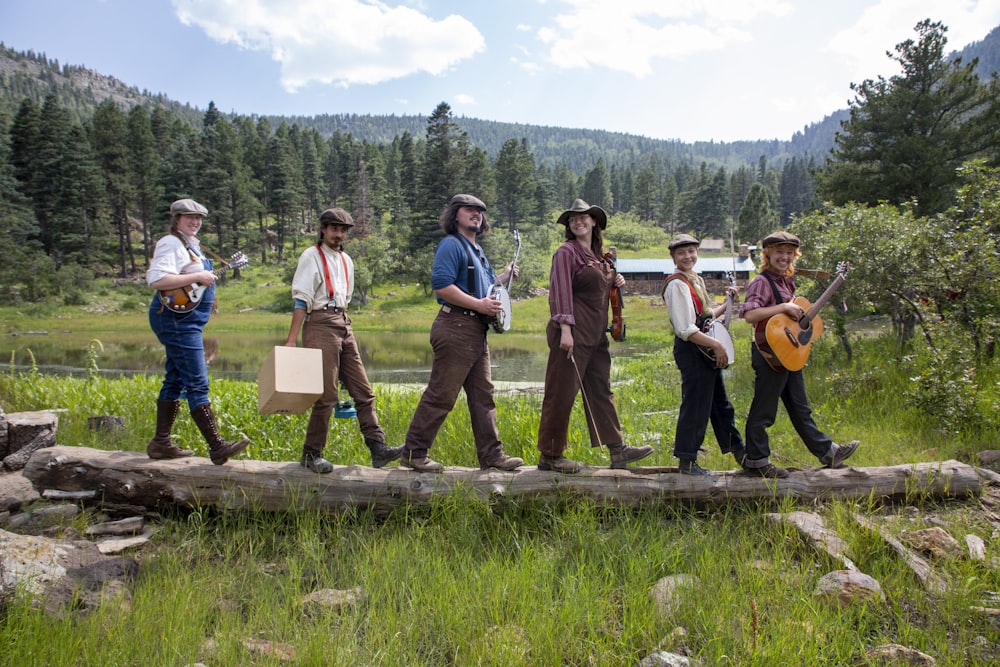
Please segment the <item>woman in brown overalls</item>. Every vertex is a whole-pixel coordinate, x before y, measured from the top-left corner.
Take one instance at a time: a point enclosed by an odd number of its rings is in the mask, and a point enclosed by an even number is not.
[[[566,446],[571,412],[582,383],[584,395],[584,407],[592,446],[606,445],[610,452],[612,468],[622,468],[651,454],[652,446],[630,447],[625,445],[610,384],[611,361],[607,333],[610,290],[613,285],[621,287],[625,281],[604,257],[602,231],[608,223],[605,210],[577,199],[571,208],[560,215],[557,222],[566,226],[566,241],[556,251],[552,260],[549,301],[551,318],[546,331],[549,350],[537,447],[541,454],[537,469],[570,474],[579,472],[584,465],[563,456]]]

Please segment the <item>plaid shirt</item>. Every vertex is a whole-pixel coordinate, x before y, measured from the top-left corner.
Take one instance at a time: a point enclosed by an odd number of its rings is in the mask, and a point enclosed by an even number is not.
[[[771,285],[763,274],[758,274],[747,286],[744,300],[738,313],[741,318],[749,311],[770,306],[777,305]],[[794,279],[767,271],[776,285],[783,302],[791,301],[795,294],[796,286]]]

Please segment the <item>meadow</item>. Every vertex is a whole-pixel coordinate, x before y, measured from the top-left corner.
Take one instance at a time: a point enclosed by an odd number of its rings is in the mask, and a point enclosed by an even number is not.
[[[867,647],[893,642],[924,651],[943,665],[994,665],[1000,655],[996,621],[970,609],[1000,587],[1000,570],[962,557],[935,563],[935,571],[950,583],[946,595],[931,595],[889,547],[853,522],[852,511],[875,517],[893,533],[940,525],[959,540],[972,533],[986,540],[988,557],[998,554],[997,524],[976,499],[934,502],[914,498],[911,505],[833,501],[800,506],[763,500],[710,509],[671,503],[628,510],[568,497],[555,504],[525,507],[488,503],[469,494],[377,517],[362,511],[333,516],[311,513],[167,512],[158,520],[152,543],[135,554],[142,568],[130,603],[107,603],[96,612],[51,619],[17,596],[0,615],[0,664],[7,665],[312,665],[633,665],[658,649],[683,653],[705,665],[862,665]],[[860,467],[957,458],[974,463],[977,451],[997,448],[996,403],[986,399],[968,408],[977,412],[977,428],[948,429],[914,397],[912,358],[898,356],[887,336],[871,335],[872,325],[858,322],[849,327],[854,357],[849,361],[834,335],[817,341],[806,372],[817,423],[836,439],[863,441],[851,464]],[[100,347],[92,345],[87,377],[66,378],[0,367],[0,404],[6,412],[61,407],[59,443],[142,452],[153,430],[157,374],[114,379],[100,375]],[[679,377],[671,359],[671,336],[661,304],[639,296],[625,298],[629,337],[655,350],[639,358],[616,358],[612,380],[627,442],[655,446],[649,465],[675,465],[670,449],[679,401]],[[817,579],[840,565],[810,549],[793,530],[768,523],[765,512],[815,510],[848,543],[853,562],[881,583],[887,600],[840,607],[813,596]],[[291,462],[299,457],[306,415],[258,415],[255,383],[213,379],[212,398],[225,433],[244,433],[253,440],[246,457]],[[146,324],[140,304],[144,289],[108,288],[108,312],[48,305],[0,312],[7,332],[57,328],[62,321],[98,339],[109,323],[140,330]],[[356,332],[427,330],[435,308],[415,287],[393,287],[396,296],[376,299],[353,315]],[[506,452],[535,464],[540,391],[511,390],[497,393],[498,419]],[[271,302],[270,287],[258,284],[227,288],[224,312],[212,326],[221,331],[250,328],[287,332],[288,315],[252,306]],[[392,445],[401,442],[420,395],[420,385],[376,385],[378,413]],[[439,435],[432,454],[448,466],[475,466],[467,412],[462,398]],[[733,328],[739,358],[726,380],[741,423],[750,403],[753,377],[748,361],[750,328],[738,321]],[[816,465],[782,413],[771,431],[775,464],[801,469]],[[367,463],[367,452],[352,420],[334,420],[327,455],[335,463]],[[647,593],[660,578],[680,573],[698,577],[669,615],[659,615]],[[348,608],[318,612],[307,608],[302,597],[317,589],[362,589],[363,601]],[[569,456],[593,465],[607,465],[607,452],[587,445],[582,410],[572,418]],[[517,325],[541,335],[548,310],[543,296],[516,302]],[[88,432],[86,417],[100,414],[124,415],[129,429],[114,440]],[[710,433],[700,463],[711,470],[733,470],[734,460],[720,454]],[[207,454],[191,421],[182,415],[174,432],[179,442]],[[295,655],[291,661],[247,650],[247,640],[273,641]],[[102,516],[92,508],[67,524],[79,531]],[[980,384],[998,386],[996,363],[978,369]]]

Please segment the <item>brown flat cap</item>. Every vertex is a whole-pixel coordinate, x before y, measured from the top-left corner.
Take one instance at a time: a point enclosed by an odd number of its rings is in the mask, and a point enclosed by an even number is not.
[[[668,250],[673,250],[677,248],[689,245],[694,245],[699,246],[701,242],[691,235],[683,233],[680,233],[671,238],[668,245]]]
[[[208,212],[207,208],[194,200],[189,198],[175,200],[170,206],[170,212],[172,216],[177,216],[186,214],[195,215],[207,216]]]
[[[346,210],[336,207],[324,210],[320,216],[320,224],[325,225],[332,224],[353,227],[355,224],[351,215]]]
[[[785,244],[799,247],[801,243],[799,238],[793,234],[783,231],[779,231],[771,234],[764,238],[761,245],[765,248],[772,245],[781,245]]]
[[[478,208],[485,212],[486,210],[486,205],[478,198],[468,194],[456,194],[450,200],[449,205],[469,206]]]
[[[577,198],[570,208],[562,213],[557,220],[558,224],[568,225],[568,218],[574,214],[585,213],[589,214],[598,224],[601,229],[606,229],[607,223],[607,214],[602,208],[596,205],[592,206],[588,204],[582,199]]]

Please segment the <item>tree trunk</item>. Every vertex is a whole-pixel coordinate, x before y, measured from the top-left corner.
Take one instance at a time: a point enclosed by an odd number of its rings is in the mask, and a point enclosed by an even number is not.
[[[381,515],[406,504],[427,505],[432,499],[471,491],[482,499],[531,504],[585,497],[598,503],[640,507],[682,501],[709,506],[747,499],[844,499],[899,498],[926,500],[980,494],[981,481],[975,468],[955,460],[870,468],[814,469],[792,472],[787,479],[769,480],[736,472],[722,472],[704,477],[686,476],[667,466],[629,469],[587,468],[577,476],[541,471],[530,465],[511,473],[449,466],[443,474],[421,473],[398,467],[376,469],[360,465],[336,466],[332,473],[317,476],[295,462],[270,462],[234,459],[219,467],[200,457],[171,460],[150,460],[145,454],[57,445],[34,452],[22,474],[39,490],[81,491],[94,490],[104,503],[146,506],[207,507],[272,511],[308,508],[334,513],[368,508]]]

